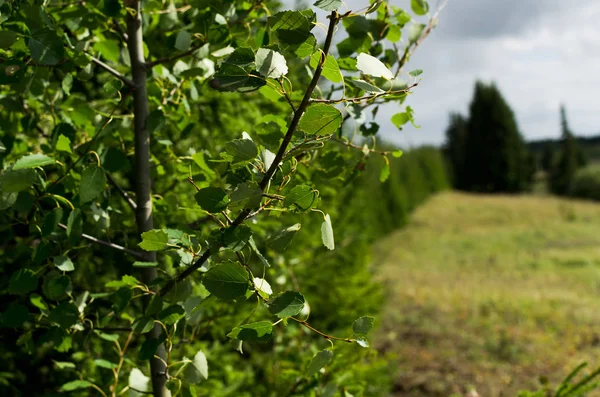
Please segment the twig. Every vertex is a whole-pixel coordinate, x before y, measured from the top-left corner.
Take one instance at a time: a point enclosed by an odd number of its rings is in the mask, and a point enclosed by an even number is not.
[[[405,50],[402,57],[399,62],[395,75],[397,77],[407,60],[417,48],[423,41],[432,31],[441,11],[445,8],[449,0],[444,0],[442,4],[439,6],[434,14],[430,19],[426,27],[421,34],[421,35],[412,45],[408,45]]]
[[[81,237],[88,240],[104,246],[112,248],[129,254],[139,259],[144,259],[143,253],[133,250],[127,248],[110,242],[105,241],[84,233],[82,233]],[[67,226],[59,222],[58,226],[66,230],[67,230]]]
[[[94,57],[88,53],[85,53],[91,57],[91,61],[122,81],[128,86],[131,87],[135,87],[135,86],[134,82],[123,75],[119,72],[114,69],[110,66],[98,59]]]
[[[167,14],[173,12],[185,12],[191,9],[191,5],[187,5],[182,7],[173,9],[169,9],[146,12],[149,14],[157,15],[158,14]]]
[[[312,103],[316,103],[335,104],[347,102],[356,104],[366,100],[367,101],[373,100],[380,97],[384,96],[397,94],[404,93],[409,93],[411,89],[412,89],[418,85],[418,82],[416,82],[405,89],[397,90],[386,91],[360,97],[349,98],[331,99],[322,99],[314,98],[309,101]]]
[[[137,208],[137,204],[135,202],[124,189],[121,188],[114,179],[109,173],[106,173],[107,178],[112,185],[116,188],[125,200],[134,211],[134,213]]]
[[[146,67],[151,68],[157,65],[167,63],[187,56],[192,54],[197,50],[205,44],[203,43],[198,43],[193,46],[188,50],[184,52],[174,55],[170,57],[166,57],[160,58],[150,62],[146,62]]]
[[[365,148],[361,146],[355,144],[349,141],[346,141],[333,137],[332,136],[331,140],[351,148],[358,149],[358,150],[363,151]],[[372,149],[368,147],[366,149],[368,152],[378,154],[384,156],[390,155],[395,151],[381,151],[373,149]]]
[[[313,92],[317,84],[322,72],[324,63],[330,48],[335,28],[339,20],[339,14],[333,10],[329,17],[330,22],[320,61],[316,68],[312,79],[306,91],[302,101],[297,109],[276,155],[272,163],[259,184],[260,189],[264,192],[272,177],[275,173],[286,152],[286,149],[289,144],[301,118],[309,104]],[[167,282],[164,287],[160,289],[159,294],[164,295],[172,289],[176,284],[195,272],[198,269],[209,259],[212,254],[211,248],[208,248],[195,263],[186,269],[176,277]],[[245,221],[251,212],[251,209],[245,209],[238,215],[228,228],[233,231]]]
[[[355,340],[350,338],[341,338],[326,334],[320,331],[309,325],[306,321],[300,320],[294,317],[289,318],[293,320],[304,326],[314,332],[318,334],[324,338],[330,340],[335,340],[347,342],[347,343],[351,343],[355,342]]]

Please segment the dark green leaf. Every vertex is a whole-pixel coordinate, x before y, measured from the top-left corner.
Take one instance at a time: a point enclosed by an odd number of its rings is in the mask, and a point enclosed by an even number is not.
[[[417,69],[412,71],[409,73],[410,76],[417,77],[423,73],[423,70],[421,69]]]
[[[303,295],[297,292],[291,291],[287,291],[271,301],[268,308],[269,312],[281,318],[287,317],[294,316],[300,313],[304,307],[305,299]]]
[[[13,168],[13,172],[14,171],[39,167],[55,163],[55,160],[43,154],[31,154],[21,158],[17,160]]]
[[[74,209],[69,215],[67,222],[67,235],[71,244],[77,244],[81,237],[83,224],[82,223],[82,217],[80,209]]]
[[[230,300],[238,298],[244,295],[248,289],[249,285],[249,278],[248,273],[244,267],[237,262],[228,262],[211,267],[204,275],[202,281],[203,284],[209,292],[218,298],[226,300]]]
[[[338,130],[342,122],[342,116],[340,111],[332,105],[320,104],[315,104],[308,107],[299,122],[298,128],[308,134],[328,135],[333,134]]]
[[[106,184],[106,178],[105,171],[100,167],[93,163],[82,171],[79,191],[80,197],[80,201],[83,203],[89,202],[99,196],[104,189]]]
[[[330,362],[333,357],[333,352],[330,350],[323,350],[315,355],[311,361],[306,371],[306,376],[310,377],[317,373],[318,371]]]
[[[238,185],[236,189],[232,192],[230,198],[231,202],[231,206],[237,208],[242,208],[253,209],[259,207],[261,202],[263,193],[259,186],[256,182],[246,182]]]
[[[17,170],[11,169],[13,170],[6,170],[3,174],[0,180],[1,187],[3,192],[10,193],[15,193],[23,191],[29,189],[33,185],[36,174],[34,170],[30,169]]]
[[[289,191],[289,192],[285,197],[283,204],[286,207],[292,207],[292,206],[300,211],[308,211],[316,202],[318,196],[318,192],[308,186],[304,185],[297,185]]]
[[[63,275],[49,279],[45,284],[44,282],[44,292],[48,299],[55,300],[60,298],[71,291],[72,287],[70,277]]]
[[[11,276],[9,283],[9,293],[13,294],[24,295],[36,289],[38,284],[38,277],[32,270],[28,269],[20,269]]]
[[[254,159],[258,154],[258,150],[255,144],[252,140],[248,139],[238,139],[228,142],[225,146],[225,150],[226,154],[230,156],[230,161],[235,164],[239,164],[242,163],[242,165]]]
[[[59,63],[64,56],[64,47],[62,41],[56,34],[56,33],[48,28],[43,28],[33,33],[32,36],[29,40],[28,46],[32,56],[33,60],[39,64],[46,65],[55,65]]]
[[[111,295],[112,306],[115,312],[118,313],[122,312],[129,304],[133,298],[133,292],[131,288],[127,287],[121,287],[115,292]]]
[[[55,265],[58,269],[62,271],[67,272],[75,270],[72,262],[69,257],[60,255],[62,256],[56,256],[52,259]]]
[[[227,207],[228,202],[229,204],[229,198],[224,190],[220,188],[214,187],[210,187],[199,190],[195,195],[196,202],[206,211],[212,213],[218,213],[224,211]]]
[[[340,6],[341,8],[342,2],[342,0],[317,0],[313,5],[325,11],[333,11],[338,10]]]
[[[295,224],[283,230],[277,234],[271,237],[267,242],[267,246],[276,251],[285,250],[286,248],[292,241],[297,232],[300,230],[301,226],[300,224]]]
[[[64,328],[69,328],[77,323],[79,317],[79,313],[77,308],[74,304],[67,302],[62,302],[51,311],[49,315],[49,321],[54,322],[58,324]]]
[[[179,50],[180,51],[186,51],[190,48],[191,42],[191,35],[187,31],[183,30],[177,34],[175,45],[175,48]]]
[[[210,83],[211,87],[220,91],[235,91],[246,92],[255,90],[265,85],[266,81],[264,78],[258,77],[258,73],[249,73],[241,67],[230,63],[223,63],[219,69],[215,74],[213,79]]]
[[[44,215],[44,218],[41,229],[41,235],[44,237],[48,236],[54,232],[58,224],[62,220],[63,212],[62,208],[56,208]]]
[[[140,349],[139,356],[139,360],[148,360],[152,359],[158,348],[163,342],[161,339],[150,338],[146,338],[142,345]],[[148,390],[146,389],[136,389],[137,390]],[[131,385],[131,376],[130,378],[130,387]]]
[[[265,341],[270,339],[273,330],[273,326],[271,322],[267,321],[258,322],[247,324],[234,328],[227,336],[233,339],[238,339],[244,341]]]
[[[147,307],[146,310],[145,314],[149,316],[152,316],[157,313],[161,311],[163,306],[163,300],[161,296],[156,294],[151,297],[150,302]]]
[[[24,78],[27,70],[27,66],[21,61],[14,59],[4,59],[0,65],[0,85],[20,83]],[[6,33],[4,32],[0,32],[0,35]]]
[[[161,230],[156,229],[141,233],[142,241],[137,245],[141,248],[146,251],[158,251],[163,249],[167,247],[168,241],[168,234]]]
[[[177,304],[174,304],[169,306],[163,310],[158,314],[158,318],[164,323],[168,325],[171,325],[175,323],[185,316],[185,311],[183,307]]]
[[[368,316],[363,316],[354,321],[353,326],[353,330],[354,334],[359,335],[364,335],[368,334],[373,327],[375,321],[374,317]]]

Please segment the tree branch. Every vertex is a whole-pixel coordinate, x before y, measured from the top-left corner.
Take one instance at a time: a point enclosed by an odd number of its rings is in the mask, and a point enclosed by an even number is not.
[[[366,100],[366,101],[373,100],[380,97],[384,96],[397,94],[404,93],[409,93],[411,89],[412,89],[418,85],[418,82],[416,82],[408,87],[404,89],[398,90],[386,91],[360,97],[349,98],[331,99],[322,99],[314,98],[309,101],[312,103],[316,103],[335,104],[347,102],[352,103],[359,103]]]
[[[276,155],[272,163],[259,184],[260,188],[264,192],[272,177],[275,173],[286,152],[286,149],[289,144],[303,114],[310,103],[311,96],[314,90],[317,85],[322,72],[326,57],[330,49],[335,28],[339,20],[339,14],[333,10],[329,17],[330,21],[328,30],[320,60],[312,79],[306,91],[302,101],[297,109]],[[164,295],[172,289],[176,284],[195,272],[209,259],[212,254],[211,250],[207,249],[197,261],[186,269],[176,277],[170,280],[159,292],[160,295]],[[251,212],[251,209],[245,209],[238,215],[228,228],[233,231],[244,222]]]
[[[118,250],[124,252],[133,256],[139,259],[144,259],[144,254],[141,252],[129,249],[125,247],[106,241],[97,238],[87,234],[82,233],[81,237],[88,240],[98,244]],[[58,226],[67,231],[67,226],[59,222]]]
[[[119,186],[112,176],[108,173],[106,173],[107,178],[112,185],[116,188],[125,200],[133,210],[135,212],[137,208],[137,205],[134,200],[130,197],[128,193]]]
[[[110,66],[98,59],[88,53],[85,53],[90,57],[92,62],[98,66],[99,66],[104,69],[108,72],[122,81],[128,86],[131,87],[135,87],[135,86],[134,82],[123,75]]]
[[[185,57],[192,54],[197,50],[205,44],[203,43],[198,43],[193,46],[188,50],[170,57],[164,57],[150,62],[146,62],[146,67],[151,68],[157,65],[171,62],[172,61]]]

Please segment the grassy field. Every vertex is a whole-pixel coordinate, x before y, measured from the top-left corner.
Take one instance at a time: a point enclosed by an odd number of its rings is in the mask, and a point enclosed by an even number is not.
[[[600,204],[533,196],[491,196],[445,193],[433,198],[415,213],[409,225],[378,244],[374,256],[375,270],[388,289],[389,297],[381,323],[378,349],[393,353],[397,360],[396,396],[473,396],[516,396],[518,390],[538,387],[540,379],[547,378],[552,383],[558,382],[581,361],[588,361],[591,367],[600,366]]]

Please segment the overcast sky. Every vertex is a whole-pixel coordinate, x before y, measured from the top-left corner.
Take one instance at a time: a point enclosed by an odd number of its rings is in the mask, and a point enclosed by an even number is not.
[[[399,108],[387,109],[378,115],[385,138],[403,145],[416,145],[424,143],[441,144],[444,140],[444,133],[450,112],[456,111],[466,114],[476,79],[495,82],[514,111],[521,131],[527,140],[560,136],[559,107],[561,103],[565,104],[571,129],[578,135],[600,135],[600,0],[450,0],[440,16],[439,25],[415,52],[406,70],[423,69],[422,81],[405,103],[413,107],[420,129],[408,127],[399,132],[388,120]],[[350,9],[360,9],[366,0],[345,0]],[[392,4],[410,10],[409,0],[391,0]],[[429,0],[431,10],[435,9],[438,0]]]

